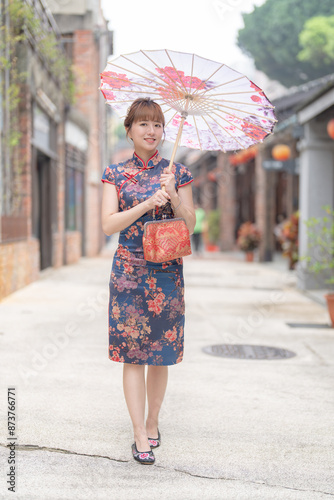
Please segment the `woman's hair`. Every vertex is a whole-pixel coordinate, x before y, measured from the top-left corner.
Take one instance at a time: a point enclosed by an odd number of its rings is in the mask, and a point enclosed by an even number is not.
[[[160,106],[155,102],[149,98],[139,98],[134,101],[129,108],[124,123],[127,133],[130,129],[133,123],[139,121],[150,120],[161,123],[164,128],[165,124],[165,118]]]

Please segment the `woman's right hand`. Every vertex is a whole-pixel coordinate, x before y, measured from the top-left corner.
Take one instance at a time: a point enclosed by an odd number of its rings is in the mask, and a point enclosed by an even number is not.
[[[157,205],[158,206],[160,207],[165,205],[170,199],[170,198],[169,194],[165,191],[159,189],[147,200],[148,208],[148,210],[154,209]]]

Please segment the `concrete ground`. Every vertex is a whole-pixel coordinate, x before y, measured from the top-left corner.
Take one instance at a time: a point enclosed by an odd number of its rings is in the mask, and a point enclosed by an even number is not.
[[[222,254],[206,258],[187,257],[184,263],[186,290],[186,321],[184,361],[169,368],[169,381],[159,423],[162,439],[162,446],[155,450],[156,461],[153,466],[144,466],[134,461],[131,454],[132,430],[122,390],[122,365],[107,359],[107,326],[108,288],[112,250],[106,248],[99,258],[82,258],[78,264],[44,271],[38,281],[12,294],[0,303],[1,458],[0,498],[30,500],[99,500],[139,498],[225,500],[316,500],[334,497],[334,429],[333,423],[334,329],[329,327],[329,316],[324,305],[296,290],[294,272],[287,271],[286,262],[269,264],[247,263],[237,254]],[[204,347],[216,344],[245,344],[271,346],[291,350],[296,356],[286,359],[233,359],[213,356],[203,351]],[[7,387],[16,388],[16,495],[7,490],[8,458]],[[301,323],[314,325],[293,327],[286,323]]]

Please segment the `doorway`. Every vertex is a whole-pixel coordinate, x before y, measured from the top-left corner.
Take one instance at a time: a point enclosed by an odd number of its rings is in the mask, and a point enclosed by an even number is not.
[[[51,159],[40,151],[34,150],[33,158],[36,160],[33,162],[32,191],[33,195],[32,200],[32,230],[35,237],[39,239],[40,245],[40,271],[52,265],[52,198],[51,177]]]

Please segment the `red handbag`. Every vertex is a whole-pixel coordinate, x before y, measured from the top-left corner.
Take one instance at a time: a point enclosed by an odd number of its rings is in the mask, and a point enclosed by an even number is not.
[[[149,262],[160,263],[177,259],[191,254],[191,245],[189,231],[183,218],[177,218],[173,219],[168,219],[148,221],[144,225],[143,245],[144,253],[144,259]]]

